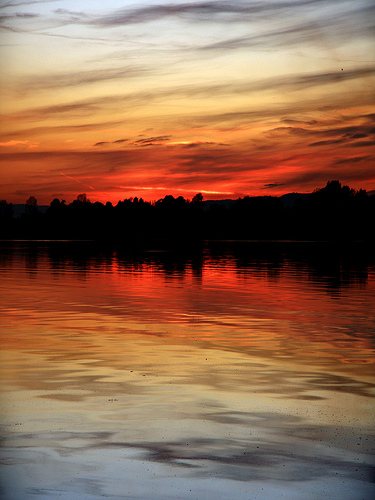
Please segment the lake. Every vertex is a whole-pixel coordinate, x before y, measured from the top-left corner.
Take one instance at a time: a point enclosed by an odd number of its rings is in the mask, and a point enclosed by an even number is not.
[[[31,499],[39,496],[50,499],[280,499],[372,499],[374,495],[374,409],[375,255],[362,244],[225,242],[173,246],[150,244],[132,248],[98,245],[91,242],[2,243],[0,247],[1,339],[1,479],[3,499]]]

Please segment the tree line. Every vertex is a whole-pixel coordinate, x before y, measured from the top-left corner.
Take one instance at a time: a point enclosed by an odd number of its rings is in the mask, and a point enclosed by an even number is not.
[[[39,208],[35,197],[30,196],[26,202],[25,212],[19,217],[14,216],[12,204],[0,201],[0,238],[7,239],[87,239],[127,241],[157,239],[205,239],[294,240],[374,240],[375,199],[362,189],[357,191],[333,179],[326,186],[294,202],[291,206],[284,204],[281,198],[273,196],[255,197],[246,196],[230,202],[205,202],[200,192],[190,201],[180,196],[176,198],[170,195],[152,203],[136,197],[122,200],[115,205],[111,203],[90,202],[85,194],[81,194],[70,204],[55,198],[43,214]]]

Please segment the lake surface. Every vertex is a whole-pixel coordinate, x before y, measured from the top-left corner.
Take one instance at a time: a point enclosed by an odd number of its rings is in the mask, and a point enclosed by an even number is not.
[[[3,499],[59,498],[72,499],[297,499],[370,499],[374,497],[374,406],[375,259],[370,249],[354,244],[347,248],[320,243],[218,243],[189,248],[163,248],[149,245],[142,248],[100,247],[92,243],[3,243],[0,248],[1,338],[1,478]]]

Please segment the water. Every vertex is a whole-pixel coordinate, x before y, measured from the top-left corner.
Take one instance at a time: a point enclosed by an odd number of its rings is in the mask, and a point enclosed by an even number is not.
[[[0,251],[1,335],[1,478],[3,499],[55,498],[174,499],[372,499],[374,495],[374,402],[375,262],[371,251],[355,244],[345,250],[325,244],[225,243],[186,249],[146,248],[129,251],[122,248],[99,248],[91,243],[2,244]]]

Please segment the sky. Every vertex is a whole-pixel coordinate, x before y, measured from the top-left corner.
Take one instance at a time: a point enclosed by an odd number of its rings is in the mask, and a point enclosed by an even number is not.
[[[0,0],[0,51],[1,61],[0,94],[1,131],[0,144],[0,198],[13,203],[24,203],[29,196],[36,196],[39,205],[48,204],[55,198],[71,201],[84,191],[91,201],[113,202],[136,196],[152,202],[169,194],[190,199],[200,191],[205,199],[239,198],[248,195],[280,195],[290,192],[310,192],[335,178],[355,189],[375,190],[375,52],[374,35],[375,3],[371,0],[208,0],[204,1],[36,0]]]

